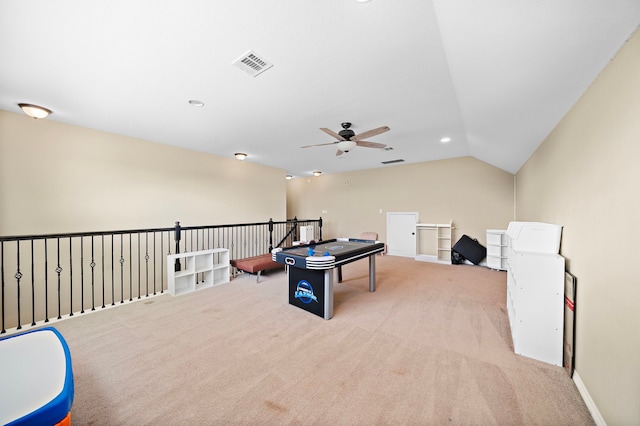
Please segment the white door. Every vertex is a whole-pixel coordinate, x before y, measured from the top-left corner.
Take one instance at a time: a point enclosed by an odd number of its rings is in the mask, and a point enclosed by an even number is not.
[[[411,257],[416,257],[416,225],[418,222],[418,212],[387,212],[387,253],[391,255]]]

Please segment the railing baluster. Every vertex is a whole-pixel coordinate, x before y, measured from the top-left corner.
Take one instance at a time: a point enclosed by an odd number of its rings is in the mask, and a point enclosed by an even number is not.
[[[164,293],[164,278],[165,274],[164,273],[165,269],[164,268],[164,264],[165,256],[161,254],[164,254],[164,241],[162,237],[162,231],[160,234],[160,243],[161,247],[160,248],[161,258],[160,262],[161,266],[160,265],[161,277],[161,284],[160,289],[161,287],[160,294]]]
[[[137,267],[138,273],[138,299],[142,298],[141,297],[141,273],[140,252],[140,233],[138,233],[137,236],[137,240],[138,253],[137,257],[138,263],[138,269]]]
[[[34,326],[36,325],[35,314],[35,298],[36,294],[35,289],[35,273],[34,250],[34,240],[31,240],[31,283],[32,295],[31,299],[32,309],[32,321],[31,325]]]
[[[80,237],[80,245],[81,259],[80,263],[81,269],[80,276],[81,274],[81,313],[84,313],[84,259],[84,237]]]
[[[156,295],[156,244],[156,234],[154,230],[153,235],[153,266],[154,264],[153,273],[153,295]]]
[[[102,283],[101,287],[102,295],[102,308],[105,308],[105,269],[104,248],[104,235],[101,235],[101,271]]]
[[[124,303],[124,261],[125,263],[124,254],[124,247],[123,234],[120,234],[120,257],[119,261],[120,265],[121,290],[121,299],[120,304]]]
[[[45,287],[45,323],[49,321],[48,308],[48,292],[49,294],[48,287],[48,239],[44,239],[44,247],[45,265],[44,269]]]
[[[73,266],[72,245],[73,247],[72,241],[72,237],[69,237],[69,292],[70,298],[69,303],[70,301],[69,308],[69,316],[73,316]]]
[[[95,240],[93,236],[91,238],[91,264],[90,262],[91,270],[91,291],[92,309],[90,310],[94,311],[95,309],[95,265],[96,267],[95,258],[94,248],[95,246]]]
[[[114,236],[112,233],[111,238],[111,291],[111,302],[112,300],[111,306],[115,306],[115,285],[114,264]]]
[[[132,301],[133,297],[133,271],[132,273],[133,261],[132,240],[132,234],[129,234],[129,256],[130,260],[129,265],[129,282],[130,292],[129,297],[130,295],[129,301]]]
[[[146,291],[146,297],[150,296],[149,295],[149,276],[148,263],[149,259],[148,248],[148,232],[145,232],[145,271]]]
[[[5,293],[5,285],[4,262],[4,257],[5,253],[4,248],[4,241],[0,241],[0,268],[1,290],[2,303],[1,312],[1,316],[2,328],[0,332],[2,334],[6,333],[5,320],[5,300],[6,302]]]
[[[21,295],[20,282],[22,275],[20,268],[20,241],[17,241],[17,271],[14,276],[17,281],[17,311],[18,329],[21,329]]]
[[[55,270],[57,274],[57,302],[58,314],[57,319],[61,319],[61,275],[62,269],[60,263],[60,238],[57,238],[56,242],[56,246],[57,254],[56,252],[57,261],[57,265]]]

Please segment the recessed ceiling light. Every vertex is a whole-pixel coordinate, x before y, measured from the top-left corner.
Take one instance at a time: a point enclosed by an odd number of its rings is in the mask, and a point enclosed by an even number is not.
[[[441,138],[440,142],[445,143],[447,143],[451,141],[451,138],[449,137],[445,137]]]
[[[204,102],[203,102],[199,100],[193,100],[193,99],[188,101],[190,105],[197,107],[203,107],[205,105]]]
[[[362,3],[366,3],[372,1],[370,0],[356,0],[357,2]]]

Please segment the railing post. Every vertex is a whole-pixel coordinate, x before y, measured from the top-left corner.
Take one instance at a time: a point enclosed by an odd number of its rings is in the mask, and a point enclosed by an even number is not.
[[[298,234],[297,236],[298,228],[298,223],[297,216],[294,216],[293,223],[293,241],[298,241]]]
[[[319,217],[319,241],[323,241],[322,236],[322,231],[323,221],[322,217]]]
[[[273,249],[273,229],[274,227],[273,220],[271,217],[269,220],[268,230],[269,228],[269,252],[270,254]]]
[[[178,254],[180,253],[179,249],[179,245],[181,237],[181,229],[180,222],[176,220],[175,225],[175,230],[174,234],[175,244],[175,253]],[[176,272],[181,270],[181,266],[180,262],[178,258],[176,258],[175,263],[175,268],[174,266]]]

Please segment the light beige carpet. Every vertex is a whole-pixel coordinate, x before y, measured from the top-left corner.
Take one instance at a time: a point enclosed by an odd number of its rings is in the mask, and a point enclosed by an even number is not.
[[[377,256],[377,292],[368,292],[368,262],[360,261],[344,266],[344,282],[335,286],[334,318],[327,321],[288,304],[285,272],[268,272],[257,284],[254,276],[242,275],[227,284],[179,297],[165,295],[56,323],[69,344],[73,360],[76,391],[72,415],[73,425],[176,425],[278,425],[282,424],[345,425],[588,425],[594,423],[574,384],[563,369],[513,354],[505,303],[506,274],[477,266],[432,264],[399,257]]]

